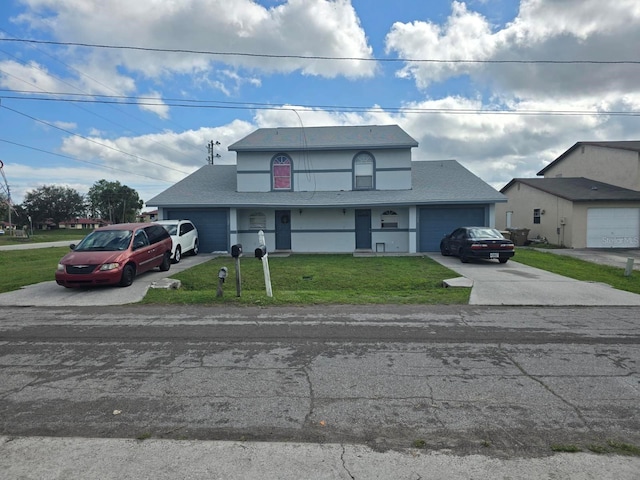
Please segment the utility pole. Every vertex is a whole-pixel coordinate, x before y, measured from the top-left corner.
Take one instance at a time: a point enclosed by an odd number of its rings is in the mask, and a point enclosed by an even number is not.
[[[213,165],[214,163],[215,158],[222,158],[219,154],[215,152],[215,147],[221,146],[219,141],[215,141],[215,142],[212,140],[207,144],[208,154],[207,160],[209,164]]]

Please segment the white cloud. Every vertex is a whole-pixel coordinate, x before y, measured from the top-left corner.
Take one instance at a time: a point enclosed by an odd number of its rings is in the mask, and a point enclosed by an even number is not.
[[[142,110],[149,111],[155,113],[159,117],[163,119],[169,119],[169,108],[167,104],[163,101],[160,92],[153,91],[142,95],[143,99],[139,99],[139,105]]]
[[[14,20],[37,30],[50,32],[57,40],[74,42],[213,52],[243,52],[257,54],[371,58],[372,50],[349,0],[292,0],[268,9],[250,0],[182,0],[178,2],[160,2],[152,0],[112,0],[108,2],[96,0],[22,0],[29,10]],[[104,69],[124,68],[132,78],[138,73],[150,78],[160,79],[173,74],[213,74],[213,65],[223,62],[234,68],[248,68],[265,72],[290,73],[299,70],[302,74],[329,77],[344,76],[353,78],[373,76],[375,63],[355,60],[349,61],[270,58],[254,56],[215,56],[194,54],[186,52],[175,53],[132,50],[77,49],[73,52],[87,56],[86,64],[101,64]]]

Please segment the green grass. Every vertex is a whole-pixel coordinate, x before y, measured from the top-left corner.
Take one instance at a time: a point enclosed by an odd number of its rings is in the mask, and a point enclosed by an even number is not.
[[[387,257],[354,257],[350,255],[299,255],[285,257],[269,257],[273,297],[266,297],[262,262],[253,258],[241,258],[242,293],[239,299],[236,294],[234,260],[229,257],[219,257],[170,277],[181,280],[182,288],[178,290],[150,290],[144,300],[146,303],[194,304],[273,305],[346,304],[467,304],[470,292],[468,288],[443,288],[442,280],[459,276],[425,256]],[[217,297],[218,271],[224,265],[230,271],[224,287],[224,297]]]
[[[18,289],[23,286],[46,281],[54,280],[55,271],[59,260],[69,251],[69,247],[51,247],[25,250],[0,251],[0,293]]]
[[[635,271],[628,277],[624,277],[624,268],[601,265],[566,256],[519,247],[513,260],[531,266],[579,280],[598,282],[608,284],[614,288],[640,294],[640,272]]]
[[[34,230],[32,235],[30,235],[28,239],[21,238],[17,238],[9,234],[9,232],[5,230],[5,234],[0,236],[0,246],[5,245],[10,245],[26,243],[37,243],[59,241],[67,240],[69,241],[82,239],[92,231],[88,229],[84,230],[58,229],[54,230]]]

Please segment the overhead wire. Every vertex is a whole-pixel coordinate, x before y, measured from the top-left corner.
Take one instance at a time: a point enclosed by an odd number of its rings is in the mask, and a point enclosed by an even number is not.
[[[216,56],[230,56],[287,59],[346,61],[361,61],[407,63],[449,63],[458,64],[462,63],[479,64],[583,64],[591,65],[596,64],[610,65],[615,64],[623,64],[640,65],[640,60],[551,60],[543,59],[533,60],[511,59],[494,60],[480,59],[468,59],[406,58],[344,57],[312,55],[272,54],[245,52],[230,52],[184,49],[177,49],[145,47],[126,45],[116,45],[75,42],[64,42],[43,40],[12,38],[0,38],[0,41],[9,42],[20,42],[24,43],[83,47],[92,48],[128,50],[169,53],[183,53]]]

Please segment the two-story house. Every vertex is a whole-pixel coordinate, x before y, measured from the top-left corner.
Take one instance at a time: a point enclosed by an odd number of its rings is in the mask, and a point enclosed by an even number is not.
[[[160,219],[189,219],[198,227],[201,252],[229,251],[231,245],[241,243],[245,251],[253,251],[258,245],[258,231],[264,231],[268,251],[343,253],[361,251],[408,253],[438,250],[441,237],[461,225],[495,225],[495,202],[505,202],[505,197],[454,160],[432,161],[412,161],[412,149],[419,144],[397,125],[292,128],[261,128],[228,147],[237,154],[236,165],[206,165],[146,203],[158,208]]]
[[[508,197],[508,202],[498,205],[496,209],[496,223],[499,228],[526,228],[530,230],[528,238],[543,237],[552,243],[573,248],[640,248],[640,141],[618,141],[614,142],[578,142],[536,174],[545,178],[515,178],[500,190]]]

